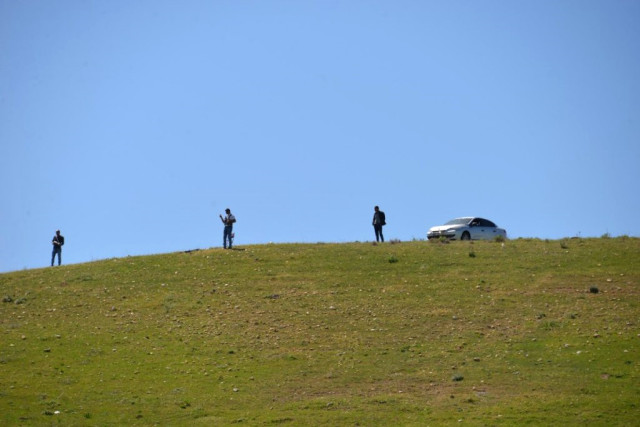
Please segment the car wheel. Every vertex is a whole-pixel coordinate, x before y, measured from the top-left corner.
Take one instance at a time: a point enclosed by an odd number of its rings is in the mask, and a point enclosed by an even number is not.
[[[461,237],[461,240],[470,240],[470,235],[468,231],[466,231],[464,232],[463,233]]]

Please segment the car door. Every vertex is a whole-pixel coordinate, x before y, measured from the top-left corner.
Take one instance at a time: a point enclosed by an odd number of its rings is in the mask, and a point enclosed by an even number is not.
[[[474,240],[482,239],[483,231],[482,233],[481,220],[480,218],[474,218],[469,224],[469,231],[471,239]]]
[[[480,219],[480,226],[478,227],[480,230],[479,234],[482,236],[478,238],[486,240],[493,240],[497,234],[496,225],[490,221],[485,219]]]

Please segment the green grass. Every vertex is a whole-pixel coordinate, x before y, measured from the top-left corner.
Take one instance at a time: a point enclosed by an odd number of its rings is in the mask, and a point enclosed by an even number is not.
[[[524,239],[502,242],[432,242],[260,245],[229,251],[218,249],[102,261],[0,275],[0,382],[0,425],[324,425],[635,425],[640,414],[640,239],[624,238],[550,240]]]

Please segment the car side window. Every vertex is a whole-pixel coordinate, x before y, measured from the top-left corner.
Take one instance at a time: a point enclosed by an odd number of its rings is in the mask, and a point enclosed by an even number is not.
[[[481,226],[486,227],[496,227],[496,225],[492,222],[488,220],[484,219],[482,219],[480,223]]]

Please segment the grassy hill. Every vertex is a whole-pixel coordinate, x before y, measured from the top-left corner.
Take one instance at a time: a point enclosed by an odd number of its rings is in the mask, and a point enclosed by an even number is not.
[[[637,425],[640,410],[640,239],[624,237],[551,241],[524,239],[504,242],[430,242],[260,245],[228,251],[217,249],[110,260],[0,275],[0,368],[0,425],[421,425],[580,425]]]

